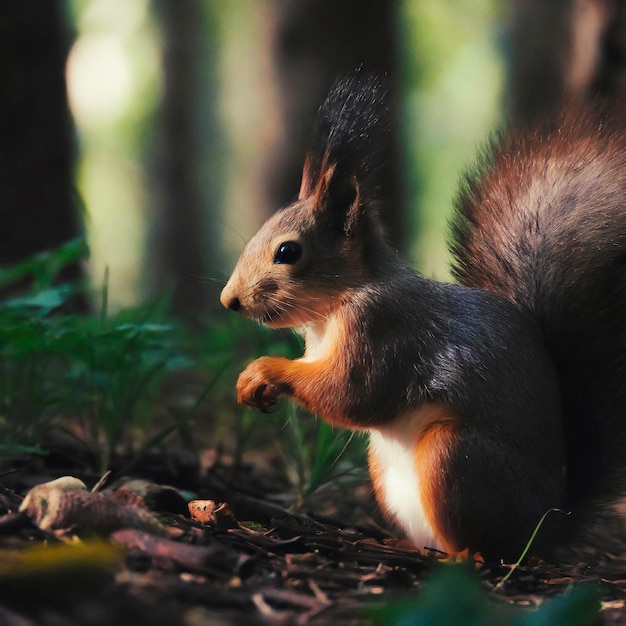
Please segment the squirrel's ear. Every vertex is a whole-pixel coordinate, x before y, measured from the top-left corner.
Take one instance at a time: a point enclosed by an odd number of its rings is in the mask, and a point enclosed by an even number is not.
[[[310,179],[305,181],[307,171],[306,167],[300,192],[300,197],[312,197],[313,209],[316,213],[323,213],[332,218],[332,222],[349,237],[353,234],[358,225],[361,212],[361,201],[358,181],[356,176],[347,169],[336,163],[326,166],[316,182],[315,186],[310,184]]]

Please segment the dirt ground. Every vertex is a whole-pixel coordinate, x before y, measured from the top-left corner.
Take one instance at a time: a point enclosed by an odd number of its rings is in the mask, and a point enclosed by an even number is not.
[[[305,624],[378,624],[395,622],[375,617],[370,608],[418,598],[422,584],[438,566],[441,554],[422,554],[399,542],[383,527],[365,488],[344,496],[332,512],[290,511],[281,505],[280,491],[272,487],[272,480],[253,465],[239,469],[218,463],[202,473],[192,464],[166,468],[157,455],[135,469],[132,482],[113,475],[96,493],[89,492],[99,477],[70,464],[47,462],[25,463],[3,476],[0,485],[0,620],[1,626],[56,626],[126,624],[174,625]],[[626,624],[626,561],[615,559],[600,566],[580,564],[558,567],[534,561],[517,569],[501,588],[495,588],[511,568],[500,564],[467,565],[482,582],[489,602],[532,608],[584,581],[602,593],[602,624]],[[89,491],[65,493],[62,506],[49,492],[26,513],[18,511],[24,495],[32,486],[69,474],[83,480]],[[189,511],[189,500],[197,501],[193,519]]]

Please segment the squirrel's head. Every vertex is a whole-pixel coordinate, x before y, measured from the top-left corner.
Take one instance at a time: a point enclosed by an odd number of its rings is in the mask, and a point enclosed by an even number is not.
[[[384,197],[385,176],[384,171],[386,138],[388,134],[388,108],[385,100],[385,89],[379,80],[358,75],[336,83],[320,109],[309,149],[306,156],[299,196],[295,202],[275,213],[246,245],[231,277],[221,294],[221,301],[227,308],[274,327],[300,326],[326,318],[353,290],[367,281],[380,263],[390,252],[378,216],[378,207]]]
[[[273,327],[295,327],[324,319],[353,289],[367,280],[369,263],[368,250],[377,238],[384,245],[384,239],[377,222],[366,211],[357,178],[353,173],[339,171],[335,163],[327,169],[326,175],[313,192],[306,186],[306,167],[301,193],[297,201],[275,213],[245,246],[231,277],[221,293],[221,302],[225,307]]]

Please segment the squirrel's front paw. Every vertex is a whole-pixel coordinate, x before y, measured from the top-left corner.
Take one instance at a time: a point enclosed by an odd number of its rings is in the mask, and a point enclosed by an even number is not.
[[[241,374],[237,382],[238,402],[252,408],[256,408],[267,414],[269,408],[276,403],[279,396],[289,394],[290,386],[279,379],[282,371],[281,362],[288,360],[272,357],[262,357],[252,362]]]

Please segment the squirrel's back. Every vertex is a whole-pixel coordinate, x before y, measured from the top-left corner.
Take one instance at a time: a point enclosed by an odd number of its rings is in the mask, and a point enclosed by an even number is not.
[[[605,114],[573,108],[551,126],[506,136],[485,156],[475,172],[468,175],[462,188],[453,229],[453,272],[460,283],[494,292],[528,311],[537,322],[558,372],[562,390],[563,422],[567,445],[570,502],[579,536],[583,527],[589,536],[579,537],[584,544],[592,543],[626,495],[626,117],[623,106]]]

